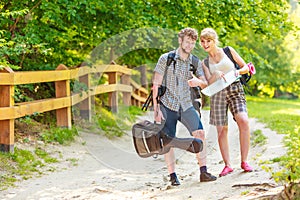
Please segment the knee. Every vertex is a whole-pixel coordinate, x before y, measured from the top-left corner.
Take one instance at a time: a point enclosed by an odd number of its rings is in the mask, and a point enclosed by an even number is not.
[[[228,132],[228,127],[226,126],[221,126],[223,127],[219,127],[217,128],[218,136],[219,140],[221,138],[227,138]]]
[[[240,116],[237,120],[238,125],[245,128],[248,127],[249,127],[249,120],[247,116],[241,115],[243,116]]]
[[[192,135],[196,138],[201,139],[203,142],[205,139],[205,134],[204,130],[197,130],[193,132],[192,131]]]

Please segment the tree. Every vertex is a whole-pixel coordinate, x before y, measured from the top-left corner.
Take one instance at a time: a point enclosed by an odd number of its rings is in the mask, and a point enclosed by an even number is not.
[[[288,3],[283,0],[277,0],[270,2],[266,0],[221,0],[217,1],[209,0],[205,1],[193,0],[182,1],[130,0],[106,0],[102,1],[94,0],[43,0],[36,1],[7,0],[0,3],[0,11],[2,19],[0,22],[1,46],[0,52],[1,64],[10,66],[16,70],[37,70],[54,69],[58,64],[63,63],[68,66],[76,66],[91,57],[96,58],[110,58],[95,55],[96,49],[101,49],[103,55],[109,55],[112,51],[117,57],[113,58],[119,63],[134,67],[147,63],[155,63],[161,53],[177,47],[177,31],[185,27],[194,27],[200,31],[206,27],[213,27],[218,32],[222,43],[236,48],[246,60],[252,61],[258,68],[258,73],[253,80],[273,87],[278,87],[278,82],[288,84],[283,74],[291,70],[289,62],[286,58],[283,42],[287,34],[293,27],[288,17]],[[194,52],[202,58],[207,55],[198,46]],[[103,47],[103,43],[111,45]],[[276,70],[276,74],[271,72]]]

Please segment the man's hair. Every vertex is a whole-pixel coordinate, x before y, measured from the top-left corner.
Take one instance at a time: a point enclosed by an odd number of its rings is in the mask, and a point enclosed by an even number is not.
[[[195,40],[199,39],[198,38],[198,33],[196,29],[190,28],[184,28],[186,29],[182,29],[178,34],[178,37],[183,39],[186,35],[187,36],[192,39]]]

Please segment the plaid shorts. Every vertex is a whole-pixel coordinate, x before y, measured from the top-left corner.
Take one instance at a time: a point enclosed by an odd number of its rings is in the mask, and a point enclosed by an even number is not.
[[[221,91],[217,93],[210,98],[210,124],[217,126],[227,126],[228,124],[228,106],[233,116],[237,113],[243,112],[247,112],[246,102],[245,95],[242,84],[238,81],[233,83],[229,86]]]

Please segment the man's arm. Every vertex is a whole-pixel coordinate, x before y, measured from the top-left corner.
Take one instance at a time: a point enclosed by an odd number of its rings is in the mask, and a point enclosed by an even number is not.
[[[154,116],[154,121],[160,123],[163,118],[162,114],[160,110],[159,105],[157,101],[158,97],[158,89],[161,85],[163,80],[163,76],[157,72],[154,72],[153,81],[152,80],[153,89],[152,87],[153,96],[153,100]]]

